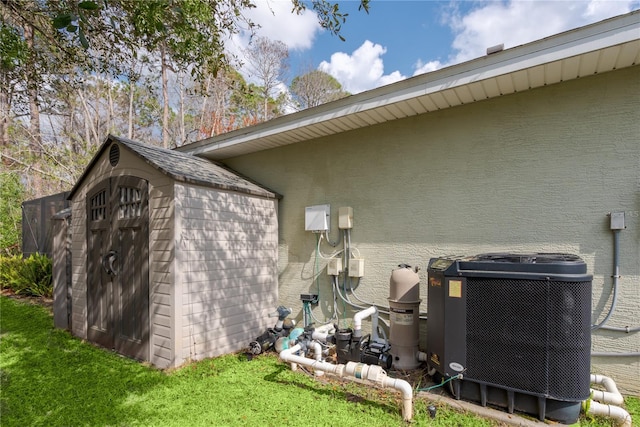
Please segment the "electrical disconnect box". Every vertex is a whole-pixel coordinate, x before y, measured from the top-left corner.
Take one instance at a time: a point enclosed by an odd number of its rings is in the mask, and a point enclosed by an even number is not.
[[[610,226],[611,230],[621,230],[626,228],[625,225],[625,212],[612,212],[610,215]]]
[[[339,207],[339,229],[349,229],[353,228],[353,209],[350,207]]]
[[[330,205],[326,204],[327,205],[319,205],[309,206],[305,208],[305,231],[311,231],[316,233],[327,232],[329,231],[330,221]]]
[[[364,277],[364,259],[362,258],[354,258],[349,260],[349,272],[348,272],[350,277],[357,277],[359,278]]]

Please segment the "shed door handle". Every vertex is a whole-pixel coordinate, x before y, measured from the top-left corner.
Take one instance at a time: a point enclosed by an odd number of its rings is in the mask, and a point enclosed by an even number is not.
[[[106,273],[115,277],[118,273],[113,263],[118,260],[118,251],[110,250],[107,254],[103,256],[102,261],[102,265]]]

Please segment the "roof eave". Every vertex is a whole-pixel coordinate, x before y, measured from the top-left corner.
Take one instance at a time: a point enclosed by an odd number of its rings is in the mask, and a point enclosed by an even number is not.
[[[640,11],[630,13],[533,42],[415,77],[272,120],[186,145],[176,150],[212,159],[219,160],[289,144],[312,138],[325,136],[345,131],[344,120],[354,122],[345,130],[351,130],[372,124],[362,119],[361,115],[386,109],[388,117],[378,118],[376,123],[407,117],[423,112],[414,110],[407,104],[430,96],[446,96],[457,90],[469,90],[483,82],[492,82],[496,79],[540,67],[551,67],[559,62],[601,51],[616,46],[632,46],[627,50],[632,50],[631,59],[621,66],[636,65],[640,54],[639,30],[640,26]],[[552,75],[540,85],[550,84],[584,77],[579,74],[570,76]],[[492,96],[471,99],[466,102],[460,101],[457,105],[488,99]],[[529,84],[513,92],[533,89],[539,85]],[[436,105],[434,109],[442,109],[452,105]],[[390,115],[388,109],[393,109],[394,113]],[[500,96],[508,93],[495,93]]]

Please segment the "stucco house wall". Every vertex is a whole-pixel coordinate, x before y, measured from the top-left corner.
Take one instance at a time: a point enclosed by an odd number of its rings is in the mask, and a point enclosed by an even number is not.
[[[321,298],[330,299],[331,289],[325,270],[321,271],[318,284],[314,281],[316,236],[303,230],[305,206],[331,204],[331,239],[338,239],[337,207],[353,207],[354,221],[351,244],[365,261],[365,275],[356,287],[359,297],[387,306],[389,274],[400,262],[421,266],[421,311],[426,311],[426,268],[429,258],[452,254],[471,255],[488,252],[568,252],[583,257],[593,277],[593,322],[603,319],[611,303],[613,264],[613,237],[607,212],[625,212],[626,228],[620,232],[620,284],[617,308],[607,325],[616,326],[639,325],[640,310],[640,70],[636,66],[364,128],[226,159],[225,164],[284,195],[279,207],[279,301],[284,305],[300,308],[299,293],[315,292],[319,282]],[[637,357],[593,357],[591,371],[613,376],[625,392],[640,394],[640,363]],[[599,352],[638,352],[640,335],[598,330],[593,333],[592,350]],[[331,317],[331,304],[321,303],[314,312],[318,318]],[[322,251],[330,254],[334,249],[323,244]],[[426,342],[422,326],[421,347]]]

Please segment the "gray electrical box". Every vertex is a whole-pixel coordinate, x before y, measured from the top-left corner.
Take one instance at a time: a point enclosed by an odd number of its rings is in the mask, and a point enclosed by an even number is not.
[[[309,206],[305,208],[305,231],[310,231],[318,233],[329,231],[330,225],[330,205],[326,204],[327,205],[319,205]]]
[[[610,226],[611,230],[620,230],[625,229],[625,212],[612,212],[610,215]]]

